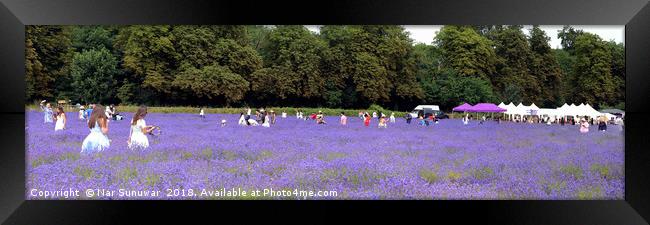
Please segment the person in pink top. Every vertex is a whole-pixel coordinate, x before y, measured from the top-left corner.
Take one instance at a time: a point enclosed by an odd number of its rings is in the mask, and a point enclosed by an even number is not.
[[[585,118],[583,118],[580,123],[580,129],[579,129],[581,133],[587,133],[589,130],[589,124]]]
[[[347,123],[347,117],[346,117],[344,112],[341,112],[340,120],[340,124],[342,125],[346,125]]]

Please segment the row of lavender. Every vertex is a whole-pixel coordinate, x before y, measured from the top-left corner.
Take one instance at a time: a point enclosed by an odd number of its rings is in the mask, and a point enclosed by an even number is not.
[[[207,115],[204,119],[192,114],[149,114],[146,119],[148,124],[161,126],[164,132],[159,136],[150,137],[151,147],[143,151],[134,152],[127,148],[130,114],[126,114],[126,120],[109,122],[111,146],[106,152],[88,156],[79,154],[82,141],[89,131],[84,121],[77,120],[75,113],[68,113],[67,130],[54,132],[54,124],[44,124],[42,113],[31,111],[26,113],[27,190],[95,189],[162,190],[172,188],[200,190],[206,188],[211,190],[225,188],[292,190],[335,190],[339,195],[328,199],[624,199],[624,133],[614,127],[603,133],[594,130],[582,135],[575,126],[503,123],[490,122],[465,125],[459,120],[441,120],[439,124],[427,127],[410,124],[399,118],[386,129],[376,128],[376,119],[366,128],[360,118],[349,118],[347,127],[337,124],[338,117],[327,117],[329,124],[323,125],[293,118],[279,118],[273,127],[243,127],[236,124],[238,115]],[[93,199],[161,199],[149,197],[120,197],[112,196]],[[176,196],[161,198],[190,199],[199,197]],[[220,124],[222,118],[229,122],[224,128]],[[28,199],[41,199],[27,195]]]

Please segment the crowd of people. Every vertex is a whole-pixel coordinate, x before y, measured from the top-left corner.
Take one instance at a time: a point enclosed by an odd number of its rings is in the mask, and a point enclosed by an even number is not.
[[[105,107],[99,104],[90,104],[87,106],[78,105],[79,111],[78,119],[86,121],[90,132],[82,142],[81,153],[91,153],[103,151],[110,146],[110,140],[108,139],[109,121],[114,120],[122,120],[123,116],[118,113],[114,105],[110,105],[109,107]],[[147,114],[147,106],[140,106],[132,118],[130,125],[131,126],[129,135],[127,139],[127,144],[130,149],[145,149],[149,147],[148,137],[145,135],[150,134],[156,129],[161,129],[156,126],[147,126],[144,119]],[[58,131],[66,129],[67,118],[63,106],[58,106],[55,113],[50,104],[44,100],[40,103],[40,107],[44,114],[44,123],[51,123],[56,121],[54,130]]]
[[[526,116],[528,117],[515,116],[511,121],[515,123],[526,123],[533,124],[537,123],[541,124],[552,125],[554,124],[562,126],[579,126],[579,130],[581,133],[585,133],[589,132],[589,126],[597,126],[599,131],[606,131],[608,126],[606,125],[611,124],[620,125],[619,127],[621,131],[624,129],[624,122],[623,118],[619,117],[611,120],[604,116],[600,116],[595,118],[586,116],[580,117],[574,117],[570,116],[564,117],[536,116]],[[471,116],[467,113],[462,119],[463,124],[466,125],[469,123]],[[487,120],[485,116],[481,116],[483,117],[479,120],[479,124],[483,124]],[[495,117],[493,118],[497,123],[501,123],[501,117]]]
[[[264,127],[269,127],[276,123],[277,113],[273,110],[267,111],[266,109],[262,108],[255,111],[255,118],[252,118],[251,114],[252,110],[251,108],[247,108],[245,113],[241,111],[238,124],[244,126],[259,126],[260,124]],[[281,117],[286,118],[286,113],[283,112]],[[225,126],[226,121],[222,119],[222,125]]]
[[[112,105],[105,107],[99,104],[90,104],[86,107],[79,104],[79,119],[86,121],[90,132],[82,142],[81,153],[90,153],[102,151],[110,146],[110,141],[107,136],[109,128],[109,120],[122,120],[124,117],[118,113],[116,107]],[[519,123],[540,123],[566,125],[577,125],[581,133],[588,133],[590,125],[598,125],[598,131],[606,131],[608,121],[607,117],[593,118],[584,117],[580,118],[567,117],[557,118],[544,117],[530,118],[523,118],[515,117],[512,122]],[[140,106],[131,120],[129,136],[126,143],[130,149],[145,149],[149,147],[147,135],[160,128],[156,126],[148,126],[145,121],[147,106]],[[238,124],[242,126],[255,126],[270,127],[276,124],[276,111],[258,108],[253,116],[251,108],[246,108],[240,115]],[[55,132],[66,129],[67,118],[63,106],[58,106],[53,110],[52,105],[44,100],[40,103],[40,107],[44,114],[44,123],[55,123]],[[382,128],[387,128],[389,123],[396,123],[395,112],[388,116],[381,112],[367,112],[359,111],[358,115],[364,126],[368,127],[373,119],[377,119],[377,127]],[[302,120],[313,120],[317,124],[322,125],[327,124],[325,114],[321,111],[305,116],[303,110],[297,109],[296,118]],[[419,126],[429,126],[440,123],[435,114],[418,115]],[[340,114],[339,125],[348,125],[348,117],[342,111]],[[461,120],[464,125],[468,125],[471,117],[468,113]],[[411,114],[406,113],[404,117],[406,123],[410,124],[413,118]],[[205,108],[199,108],[199,116],[205,120]],[[484,115],[479,120],[479,124],[485,123],[488,119]],[[226,126],[226,119],[221,119],[221,127]],[[287,114],[284,110],[281,114],[282,118],[286,118]],[[500,117],[493,118],[497,123],[501,122]],[[615,121],[622,127],[622,119]]]

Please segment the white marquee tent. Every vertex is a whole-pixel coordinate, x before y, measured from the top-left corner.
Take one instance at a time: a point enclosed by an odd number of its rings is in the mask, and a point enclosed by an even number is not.
[[[576,106],[575,104],[567,105],[566,103],[563,105],[555,109],[555,115],[564,117],[566,116],[581,117],[585,116],[593,118],[603,115],[604,114],[597,111],[592,107],[588,104],[581,103],[581,104]]]

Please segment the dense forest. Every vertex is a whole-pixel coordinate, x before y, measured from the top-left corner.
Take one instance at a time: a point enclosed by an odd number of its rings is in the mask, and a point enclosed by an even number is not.
[[[69,99],[74,103],[141,104],[164,106],[189,105],[222,107],[265,106],[364,108],[374,103],[388,109],[408,110],[421,103],[438,104],[446,110],[463,102],[513,102],[534,103],[541,107],[557,107],[564,103],[588,103],[596,107],[624,107],[625,79],[624,46],[566,25],[558,34],[547,34],[535,25],[526,36],[521,26],[444,26],[432,40],[431,44],[414,44],[402,26],[350,26],[328,25],[320,27],[320,33],[313,33],[303,26],[239,26],[139,25],[134,26],[26,26],[25,56],[27,101]],[[562,41],[562,49],[551,49],[548,35],[557,35]]]

